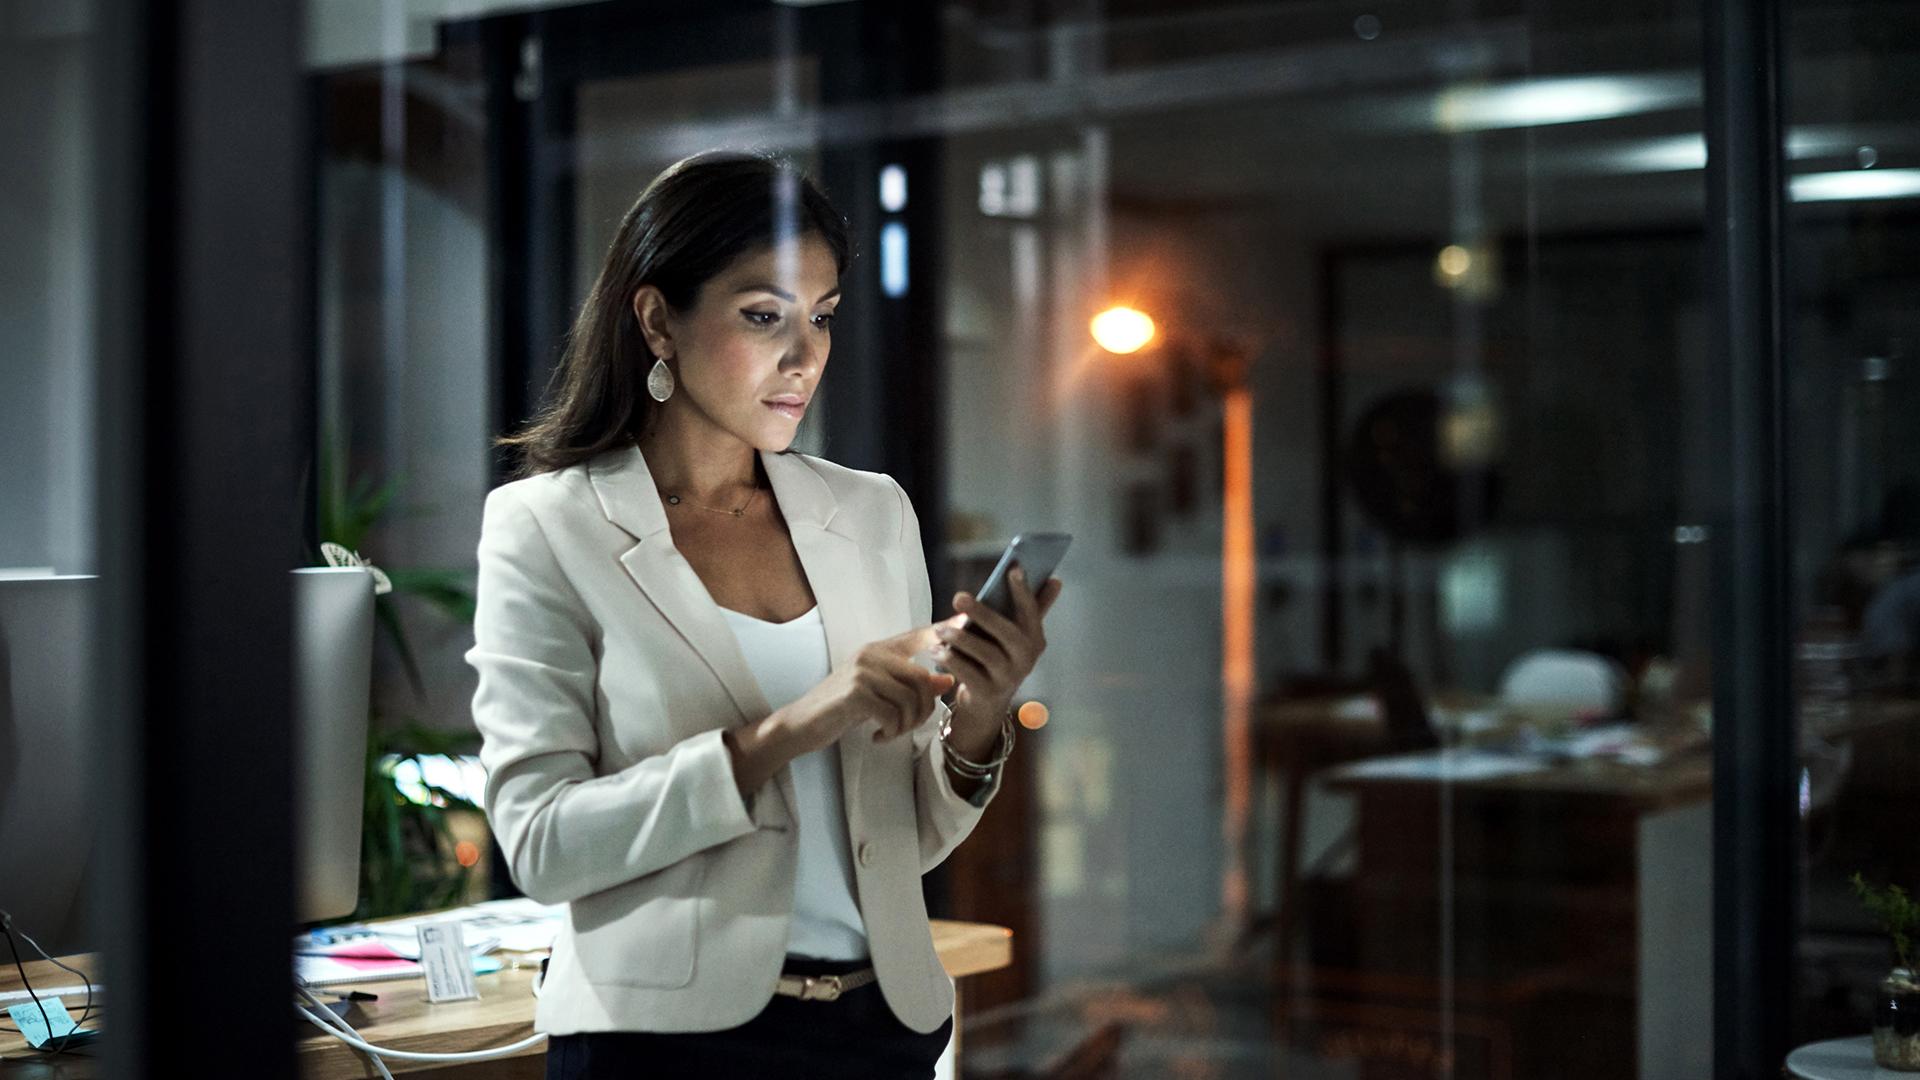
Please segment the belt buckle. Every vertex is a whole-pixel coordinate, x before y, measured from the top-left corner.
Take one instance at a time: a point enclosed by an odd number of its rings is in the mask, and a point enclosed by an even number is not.
[[[839,977],[832,975],[824,976],[805,976],[800,997],[804,1000],[834,1001],[839,997],[842,991]]]

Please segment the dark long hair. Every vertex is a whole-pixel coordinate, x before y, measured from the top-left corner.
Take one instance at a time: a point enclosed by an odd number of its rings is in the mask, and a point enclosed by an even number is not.
[[[652,180],[624,216],[601,269],[574,322],[538,413],[518,432],[495,440],[521,454],[516,476],[524,477],[569,467],[625,443],[645,429],[658,405],[644,389],[646,374],[656,358],[646,344],[631,302],[640,285],[657,286],[670,307],[684,312],[695,304],[700,288],[744,253],[812,231],[828,244],[843,275],[850,256],[847,224],[812,180],[786,160],[762,153],[711,151],[677,161]]]

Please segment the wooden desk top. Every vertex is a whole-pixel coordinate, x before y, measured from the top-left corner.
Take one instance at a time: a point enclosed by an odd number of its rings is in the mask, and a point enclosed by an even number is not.
[[[1698,730],[1674,727],[1661,737],[1659,728],[1649,728],[1658,741],[1673,743],[1671,756],[1656,765],[1633,765],[1606,759],[1575,760],[1502,776],[1444,781],[1452,793],[1471,799],[1609,799],[1643,813],[1696,802],[1711,797],[1711,757]],[[1347,763],[1387,753],[1385,723],[1375,711],[1363,707],[1363,694],[1269,702],[1258,711],[1258,721],[1266,730],[1272,752],[1295,756],[1310,766],[1328,767],[1321,774],[1329,788],[1380,798],[1421,798],[1441,781],[1429,777],[1371,776],[1353,771]],[[1498,699],[1465,693],[1437,694],[1431,708],[1458,714],[1499,711]],[[1499,720],[1497,727],[1461,739],[1466,745],[1497,738],[1523,721],[1511,714]]]
[[[519,966],[475,977],[482,996],[479,1000],[434,1004],[427,1001],[423,979],[415,978],[356,984],[352,987],[378,995],[378,1001],[356,1003],[347,1018],[368,1042],[400,1050],[431,1052],[468,1051],[512,1044],[532,1035],[533,996],[530,984],[539,967],[537,956]],[[956,979],[1008,966],[1012,959],[1012,933],[1007,927],[933,919],[930,924],[937,952],[947,972]],[[84,1050],[47,1058],[28,1048],[17,1032],[0,1032],[0,1076],[12,1080],[93,1080],[100,1058]],[[298,1043],[302,1076],[314,1080],[355,1079],[373,1075],[355,1051],[317,1031]],[[461,1071],[463,1077],[539,1076],[545,1047],[542,1042],[510,1058],[474,1063]],[[26,964],[28,978],[38,987],[73,985],[76,977],[44,960]],[[443,1063],[387,1060],[388,1069],[395,1074],[446,1069]],[[0,974],[0,992],[21,989],[19,974],[10,967]],[[96,971],[91,953],[61,959],[81,971]],[[77,1019],[83,998],[64,999]],[[95,997],[96,1007],[105,1004],[108,994],[100,990]],[[96,1015],[85,1026],[105,1029]]]
[[[1641,814],[1711,799],[1711,746],[1705,733],[1687,724],[1650,724],[1642,729],[1650,740],[1669,749],[1669,756],[1654,765],[1634,765],[1607,759],[1590,759],[1559,763],[1531,771],[1486,778],[1446,781],[1457,796],[1496,798],[1575,798],[1612,799]],[[1902,697],[1862,695],[1852,700],[1847,719],[1820,732],[1828,739],[1841,740],[1920,724],[1920,702]],[[1307,731],[1341,729],[1350,738],[1360,731],[1383,731],[1376,718],[1371,724],[1325,702],[1291,702],[1274,706],[1264,721],[1279,729],[1292,729],[1296,737],[1310,737]],[[1410,794],[1436,783],[1433,779],[1355,775],[1344,765],[1323,773],[1329,787],[1372,795],[1391,795],[1396,789]]]

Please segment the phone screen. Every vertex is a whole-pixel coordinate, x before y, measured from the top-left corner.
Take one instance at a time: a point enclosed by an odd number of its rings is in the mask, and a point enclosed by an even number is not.
[[[1010,590],[1012,582],[1007,575],[1016,562],[1022,567],[1031,593],[1036,594],[1056,569],[1071,541],[1070,533],[1022,533],[1011,541],[985,582],[975,594],[980,602],[1009,617],[1013,617],[1015,610]]]
[[[1023,568],[1031,591],[1036,594],[1057,568],[1071,540],[1070,533],[1022,533],[1010,541],[986,581],[974,594],[979,601],[1011,619],[1015,615],[1010,588],[1012,583],[1007,574],[1016,562]],[[949,673],[948,669],[928,658],[923,661],[916,660],[938,673]]]

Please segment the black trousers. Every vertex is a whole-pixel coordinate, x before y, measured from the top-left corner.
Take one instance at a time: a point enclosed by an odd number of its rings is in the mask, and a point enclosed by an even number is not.
[[[782,1080],[929,1080],[952,1032],[952,1017],[932,1033],[921,1034],[903,1025],[888,1008],[877,983],[869,983],[830,1001],[805,1001],[777,993],[759,1014],[741,1026],[717,1031],[684,1033],[592,1032],[550,1036],[546,1056],[546,1080],[728,1080],[735,1077],[778,1077]],[[871,965],[866,961],[845,962],[789,956],[782,970],[801,975],[843,974]]]

